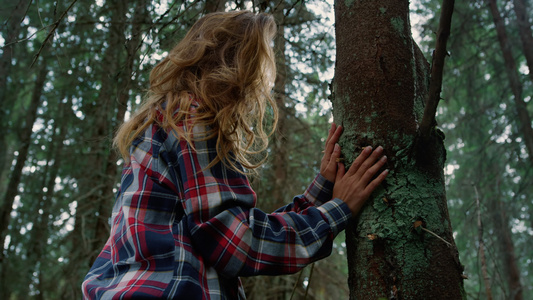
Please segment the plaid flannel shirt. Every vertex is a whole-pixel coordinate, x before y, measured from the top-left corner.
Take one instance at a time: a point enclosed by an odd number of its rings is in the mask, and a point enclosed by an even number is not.
[[[238,276],[289,274],[296,272],[310,263],[330,255],[334,237],[345,227],[351,213],[346,204],[338,199],[331,200],[333,184],[319,174],[303,195],[296,196],[291,203],[269,215],[256,208],[256,196],[245,176],[219,163],[208,169],[205,168],[216,156],[216,140],[196,141],[193,146],[153,124],[131,146],[131,163],[125,166],[111,219],[110,237],[82,284],[84,298],[95,299],[246,299]],[[197,125],[192,132],[196,136],[205,131]]]

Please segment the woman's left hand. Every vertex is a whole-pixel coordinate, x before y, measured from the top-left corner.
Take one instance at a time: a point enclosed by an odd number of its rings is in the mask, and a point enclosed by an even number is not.
[[[343,129],[342,126],[337,126],[334,122],[329,130],[327,139],[325,144],[325,148],[324,155],[321,162],[320,170],[320,174],[324,177],[329,181],[334,183],[335,182],[338,166],[338,160],[340,157],[341,151],[340,147],[337,143],[341,134]]]

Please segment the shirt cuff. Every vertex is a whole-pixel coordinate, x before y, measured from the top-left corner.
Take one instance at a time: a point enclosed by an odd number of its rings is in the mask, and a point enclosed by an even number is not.
[[[329,181],[319,173],[311,184],[304,193],[304,197],[309,201],[313,203],[318,206],[322,205],[331,199],[333,190],[334,183]]]
[[[344,230],[352,214],[346,203],[340,199],[336,198],[325,203],[317,209],[324,214],[328,220],[330,226],[335,237],[340,231]]]

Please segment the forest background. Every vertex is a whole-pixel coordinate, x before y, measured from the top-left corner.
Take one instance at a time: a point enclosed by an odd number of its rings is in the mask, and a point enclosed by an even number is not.
[[[335,51],[333,4],[325,1],[174,1],[166,0],[104,1],[1,0],[0,9],[0,221],[0,299],[80,299],[80,282],[108,236],[108,220],[119,180],[122,160],[110,146],[114,130],[140,103],[148,85],[149,71],[183,35],[198,18],[208,12],[242,8],[273,13],[280,27],[280,33],[274,42],[279,74],[275,90],[281,110],[280,130],[272,139],[269,162],[260,170],[261,177],[252,181],[261,207],[269,212],[302,192],[318,171],[325,135],[332,119],[329,87],[334,73]],[[533,167],[533,155],[526,145],[529,136],[518,116],[532,115],[533,76],[527,61],[533,50],[523,45],[518,21],[526,22],[531,39],[532,0],[496,1],[473,0],[456,2],[448,47],[441,103],[438,109],[437,120],[446,137],[447,159],[445,170],[449,212],[461,261],[465,266],[465,289],[469,299],[487,299],[489,292],[496,299],[514,299],[513,289],[521,288],[524,299],[533,299]],[[332,256],[290,276],[245,278],[244,283],[250,299],[317,299],[346,299],[348,291],[345,243],[341,235],[336,241]],[[441,0],[412,1],[411,22],[415,40],[430,62],[434,45]],[[503,52],[489,3],[497,4],[509,45],[508,52]]]

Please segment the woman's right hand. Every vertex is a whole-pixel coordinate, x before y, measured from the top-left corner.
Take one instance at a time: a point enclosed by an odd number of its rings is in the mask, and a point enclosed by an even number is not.
[[[346,173],[344,164],[340,163],[338,167],[333,192],[333,198],[338,198],[344,201],[348,206],[354,216],[359,212],[361,208],[374,190],[381,184],[388,174],[388,170],[381,172],[378,176],[374,178],[378,171],[383,167],[387,160],[387,157],[383,155],[383,148],[380,146],[373,151],[371,146],[367,146],[362,152],[354,161]]]

